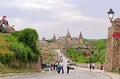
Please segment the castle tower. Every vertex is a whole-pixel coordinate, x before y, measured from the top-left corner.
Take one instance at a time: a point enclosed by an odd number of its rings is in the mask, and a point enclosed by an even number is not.
[[[54,33],[53,40],[54,41],[56,41],[56,37]]]
[[[71,39],[71,34],[70,36],[69,28],[66,36],[66,42],[69,43]]]
[[[80,31],[79,39],[79,43],[81,44],[85,43],[83,41],[83,37],[81,32]]]

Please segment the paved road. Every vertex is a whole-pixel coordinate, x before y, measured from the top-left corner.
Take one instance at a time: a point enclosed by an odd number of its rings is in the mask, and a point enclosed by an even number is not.
[[[67,69],[67,62],[68,60],[61,52],[59,48],[58,50],[56,50],[57,55],[58,53],[58,58],[62,56],[61,60],[62,59],[63,60],[64,68],[65,72]]]
[[[56,71],[52,71],[44,73],[36,73],[29,75],[21,75],[8,77],[0,78],[1,79],[113,79],[111,77],[102,73],[97,72],[93,72],[77,69],[73,70],[70,70],[70,73],[69,74],[65,73],[66,74],[60,74],[62,73],[58,74]],[[59,57],[60,56],[62,55],[63,60],[65,65],[64,66],[65,71],[66,71],[66,67],[67,59],[60,51],[61,50],[56,50],[56,51]]]
[[[36,73],[29,75],[20,75],[16,76],[6,77],[0,78],[1,79],[113,79],[109,76],[101,73],[99,73],[88,71],[81,70],[79,69],[74,69],[76,70],[71,70],[69,74],[65,73],[66,74],[60,74],[62,73],[59,74],[54,71],[52,71],[44,73]]]

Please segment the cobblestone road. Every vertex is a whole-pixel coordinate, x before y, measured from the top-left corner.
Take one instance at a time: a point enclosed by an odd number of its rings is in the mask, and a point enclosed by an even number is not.
[[[37,73],[30,75],[20,75],[16,76],[6,77],[0,78],[1,79],[113,79],[109,76],[101,73],[86,71],[77,69],[75,70],[71,70],[69,74],[65,73],[66,74],[59,74],[54,71],[45,73]]]

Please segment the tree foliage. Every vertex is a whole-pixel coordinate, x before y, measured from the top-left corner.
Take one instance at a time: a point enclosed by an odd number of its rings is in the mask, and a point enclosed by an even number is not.
[[[91,53],[93,54],[87,56],[86,53],[88,50],[80,51],[79,51],[76,49],[72,48],[68,48],[67,51],[67,57],[71,58],[73,62],[74,61],[75,61],[76,58],[76,62],[81,63],[89,63],[91,61],[93,63],[104,63],[105,59],[106,45],[106,39],[102,39],[100,40],[92,40],[91,42],[93,46],[93,50],[98,52]],[[78,49],[80,49],[79,46]]]
[[[40,52],[37,45],[38,38],[38,34],[37,34],[36,30],[28,28],[29,29],[25,29],[20,31],[13,32],[12,35],[3,35],[3,36],[2,40],[4,38],[7,43],[6,43],[8,47],[9,51],[10,50],[12,51],[5,53],[0,52],[0,62],[6,66],[8,66],[14,68],[27,68],[25,67],[29,65],[28,64],[30,65],[29,68],[31,67],[32,63],[36,63],[38,60],[40,53]]]
[[[4,54],[0,52],[0,62],[6,66],[11,66],[12,60],[13,62],[14,55],[11,51],[11,53],[6,53]]]
[[[17,63],[16,65],[18,65],[18,67],[26,67],[27,64],[30,64],[31,66],[31,63],[36,63],[38,60],[40,53],[40,52],[37,45],[38,37],[38,36],[37,32],[33,29],[27,28],[29,29],[25,29],[21,31],[15,32],[11,35],[14,36],[16,40],[17,41],[11,41],[10,46],[9,46],[12,51],[14,51],[14,53]]]
[[[32,50],[34,52],[38,54],[38,51],[36,46],[38,45],[36,45],[38,40],[38,35],[36,31],[36,30],[30,28],[26,28],[28,29],[25,29],[21,31],[13,33],[12,35],[17,37],[19,41],[24,43],[25,45],[29,46]]]

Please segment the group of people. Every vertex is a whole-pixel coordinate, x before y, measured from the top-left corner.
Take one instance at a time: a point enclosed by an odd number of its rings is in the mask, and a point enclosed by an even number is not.
[[[6,18],[8,17],[4,16],[3,15],[1,22],[1,32],[4,33],[6,32],[6,28],[10,27],[9,26],[8,22]]]
[[[63,72],[61,73],[64,74],[64,65],[63,61],[59,61],[56,66],[57,73]],[[66,70],[67,74],[69,73],[70,65],[70,61],[67,61],[67,72]]]
[[[11,27],[10,27],[8,22],[6,18],[8,17],[6,16],[2,16],[2,20],[0,20],[0,29],[2,33],[7,33],[5,32],[10,33],[14,31],[15,30]]]
[[[51,64],[51,70],[56,70],[58,74],[59,73],[62,72],[60,73],[64,74],[64,68],[67,67],[66,69],[68,70],[65,72],[69,73],[70,65],[70,61],[67,61],[66,67],[65,64],[63,61],[63,59],[61,55],[60,58],[59,58],[57,63],[55,64]]]
[[[92,68],[94,71],[95,67],[94,63],[90,63],[89,65],[88,63],[88,67],[90,70],[90,72]]]
[[[90,70],[90,72],[92,68],[94,71],[95,67],[94,63],[90,63],[89,65],[88,63],[88,67]],[[103,70],[103,64],[100,64],[100,70]]]

